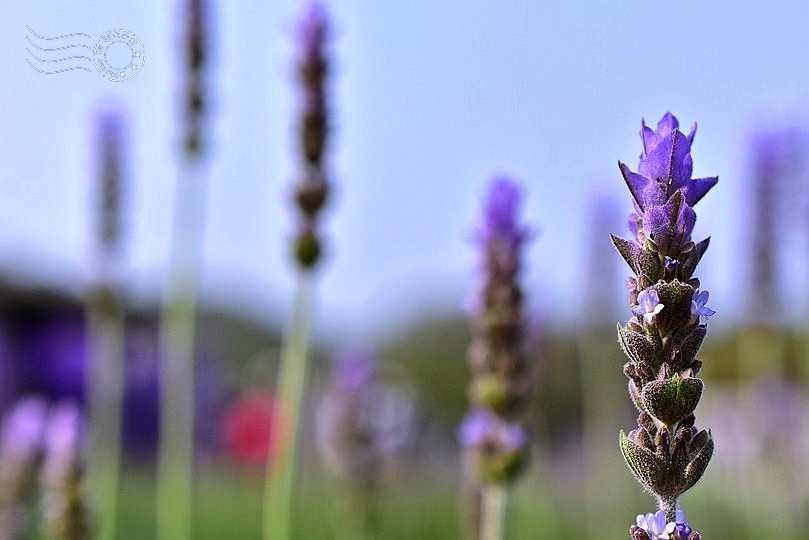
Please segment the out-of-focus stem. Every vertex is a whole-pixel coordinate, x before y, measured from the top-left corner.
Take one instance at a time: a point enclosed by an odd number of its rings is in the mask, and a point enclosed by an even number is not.
[[[176,192],[174,233],[168,283],[161,310],[159,336],[160,356],[160,434],[157,465],[157,538],[161,540],[191,540],[192,520],[194,437],[194,349],[196,313],[204,221],[204,191],[203,165],[196,160],[188,160],[179,175]]]
[[[286,330],[286,337],[281,356],[277,385],[276,396],[281,405],[282,425],[286,427],[281,435],[286,437],[284,448],[272,462],[268,460],[264,495],[263,536],[264,540],[286,540],[290,538],[293,503],[295,497],[299,442],[303,417],[303,406],[305,402],[306,382],[309,359],[309,349],[313,284],[311,274],[302,270],[299,275],[291,319]]]
[[[87,313],[88,323],[88,341],[91,354],[86,370],[87,401],[89,405],[90,455],[88,470],[89,482],[92,487],[93,505],[99,509],[99,518],[97,538],[101,540],[111,540],[115,538],[120,470],[124,383],[125,377],[125,346],[124,313],[119,291],[113,286],[102,285],[97,288],[89,302]]]
[[[503,540],[505,537],[505,527],[506,521],[505,517],[507,508],[508,488],[502,485],[493,483],[484,485],[482,490],[481,533],[480,540]]]

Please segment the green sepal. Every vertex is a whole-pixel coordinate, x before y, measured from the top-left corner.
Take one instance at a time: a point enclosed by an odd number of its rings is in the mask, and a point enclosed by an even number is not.
[[[633,441],[628,438],[622,429],[619,435],[619,441],[621,452],[628,466],[638,481],[648,489],[654,493],[654,486],[656,486],[660,477],[660,470],[654,453]]]
[[[691,459],[684,471],[684,479],[685,483],[683,492],[692,487],[703,475],[712,456],[714,448],[714,443],[709,430],[707,440],[701,448],[691,455]]]
[[[665,425],[670,426],[670,431],[682,420],[693,412],[697,405],[702,394],[703,384],[699,378],[683,378],[676,373],[669,379],[652,381],[646,384],[641,391],[641,396],[646,410],[653,416]]]

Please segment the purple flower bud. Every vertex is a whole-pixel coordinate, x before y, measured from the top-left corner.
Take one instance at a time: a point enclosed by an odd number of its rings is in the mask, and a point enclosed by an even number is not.
[[[674,540],[688,540],[688,539],[692,532],[692,530],[688,523],[684,521],[677,521],[674,528],[673,535]]]
[[[684,245],[690,241],[696,220],[696,213],[685,201],[678,190],[663,206],[654,206],[647,209],[643,219],[643,229],[647,238],[653,241],[656,251],[664,255],[671,254],[679,254]]]
[[[515,248],[526,238],[527,232],[526,228],[519,223],[519,212],[523,197],[521,188],[507,177],[499,177],[493,182],[484,204],[484,212],[482,218],[482,226],[478,233],[479,240],[486,244],[496,241],[500,241],[507,245]]]
[[[659,302],[658,292],[653,289],[647,289],[638,293],[638,305],[633,307],[632,311],[635,315],[642,316],[646,323],[651,323],[653,318],[664,308],[664,305]]]
[[[305,58],[319,57],[328,31],[328,13],[324,6],[319,2],[313,1],[306,6],[305,12],[301,18],[298,29],[298,37],[301,50]]]
[[[664,203],[678,190],[682,189],[687,203],[692,207],[717,183],[717,178],[692,179],[693,161],[690,153],[696,130],[695,123],[687,137],[679,129],[679,123],[671,113],[667,112],[658,124],[657,130],[653,131],[642,121],[641,137],[644,149],[641,155],[637,176],[633,172],[631,179],[625,176],[640,208],[645,210],[648,205],[659,205]]]

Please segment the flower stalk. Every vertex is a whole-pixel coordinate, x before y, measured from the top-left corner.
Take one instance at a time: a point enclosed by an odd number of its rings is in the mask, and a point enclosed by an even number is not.
[[[160,351],[160,433],[157,462],[157,513],[156,518],[157,538],[161,540],[192,540],[193,469],[194,459],[194,349],[199,278],[202,254],[206,177],[207,169],[204,162],[206,109],[208,89],[207,70],[209,7],[205,0],[189,0],[187,4],[186,69],[183,143],[184,161],[180,164],[175,194],[175,206],[169,275],[160,315],[159,343]]]
[[[529,235],[527,229],[518,221],[522,195],[520,188],[508,178],[498,178],[493,182],[485,203],[482,227],[477,232],[477,238],[482,254],[483,285],[476,303],[474,322],[475,336],[467,354],[472,376],[468,390],[471,410],[461,426],[460,440],[476,469],[480,497],[479,513],[480,522],[468,526],[472,536],[487,540],[504,539],[506,524],[505,516],[508,488],[527,465],[529,439],[525,428],[518,420],[524,411],[533,389],[533,378],[522,351],[522,306],[523,294],[517,278],[521,265],[522,249]]]
[[[710,432],[696,428],[694,412],[705,385],[696,376],[703,363],[695,357],[707,332],[706,322],[715,312],[707,306],[708,292],[700,289],[700,281],[693,274],[708,246],[709,238],[695,244],[690,238],[697,218],[692,207],[717,183],[717,178],[692,179],[691,145],[696,131],[696,124],[687,135],[683,134],[675,117],[667,112],[654,131],[643,123],[641,133],[643,147],[638,174],[619,161],[619,167],[633,197],[636,212],[630,216],[629,225],[634,238],[629,240],[612,236],[613,243],[635,274],[627,282],[632,316],[626,324],[618,327],[619,343],[629,360],[623,367],[628,380],[630,397],[639,412],[638,427],[627,435],[622,430],[619,438],[621,453],[634,476],[658,501],[660,513],[640,517],[629,531],[632,539],[672,538],[679,540],[699,540],[700,534],[691,530],[679,508],[679,498],[701,478],[713,453],[714,444]]]
[[[301,86],[302,107],[300,123],[300,139],[303,168],[302,177],[295,189],[295,200],[299,213],[299,226],[294,244],[293,256],[298,266],[297,289],[292,308],[292,316],[287,327],[279,369],[276,394],[280,403],[285,425],[289,426],[289,433],[285,440],[285,446],[273,462],[268,461],[265,484],[263,521],[263,537],[268,540],[284,540],[291,538],[292,530],[291,524],[295,494],[299,447],[306,395],[313,288],[314,283],[312,273],[321,259],[322,252],[318,226],[319,217],[328,197],[329,186],[323,160],[325,154],[328,131],[326,90],[327,60],[325,53],[329,22],[326,10],[320,3],[312,2],[307,7],[300,24],[298,37],[301,54],[298,67],[298,73]]]
[[[89,443],[88,476],[89,490],[99,516],[97,536],[100,540],[110,540],[116,537],[117,507],[121,459],[125,357],[124,306],[119,273],[123,265],[121,254],[120,198],[122,187],[122,120],[118,114],[103,114],[99,119],[102,156],[99,223],[98,221],[98,251],[96,263],[96,278],[87,300],[87,331],[90,353],[85,372],[89,418],[88,427]]]

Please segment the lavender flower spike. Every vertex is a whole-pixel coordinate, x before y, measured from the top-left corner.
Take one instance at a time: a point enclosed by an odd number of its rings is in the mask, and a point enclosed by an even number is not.
[[[505,509],[509,486],[524,470],[528,454],[528,438],[525,430],[518,420],[525,410],[533,388],[532,371],[523,354],[522,290],[518,278],[521,267],[522,249],[528,236],[527,228],[522,224],[519,213],[523,197],[522,188],[507,177],[494,178],[484,200],[482,217],[476,237],[479,249],[482,280],[473,316],[474,339],[468,350],[468,360],[472,376],[468,391],[471,412],[461,428],[460,439],[474,473],[469,475],[470,499],[469,532],[471,536],[490,539],[501,538],[505,527]]]
[[[532,384],[528,368],[522,353],[522,291],[517,279],[520,268],[521,248],[528,235],[527,229],[519,220],[519,212],[522,200],[522,189],[508,178],[500,177],[494,180],[484,201],[481,225],[477,232],[484,280],[474,307],[475,339],[469,350],[469,362],[472,369],[472,379],[469,393],[473,405],[490,410],[502,417],[514,418],[523,410],[531,391]]]
[[[628,434],[621,431],[619,441],[624,459],[637,480],[658,499],[660,510],[655,514],[640,515],[630,530],[632,540],[695,540],[701,537],[687,523],[678,507],[680,496],[701,478],[713,453],[713,442],[710,432],[696,428],[694,411],[703,392],[704,383],[696,377],[703,363],[695,357],[707,332],[705,322],[716,312],[706,306],[709,292],[700,289],[700,282],[693,274],[708,246],[708,239],[695,243],[690,239],[697,219],[693,207],[717,182],[716,178],[691,179],[693,165],[691,151],[696,125],[687,136],[679,131],[679,122],[667,112],[654,132],[643,123],[641,133],[643,149],[637,174],[620,162],[619,167],[632,195],[636,212],[630,216],[630,230],[634,240],[612,237],[614,244],[635,275],[628,280],[630,306],[633,316],[619,331],[619,342],[629,360],[623,367],[629,380],[630,397],[639,411],[637,427]]]

